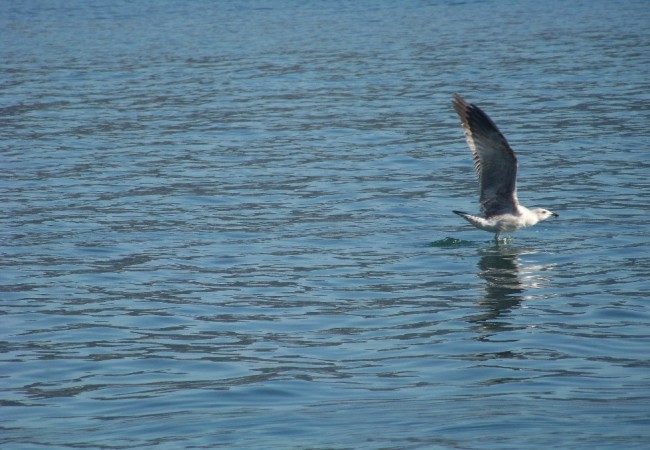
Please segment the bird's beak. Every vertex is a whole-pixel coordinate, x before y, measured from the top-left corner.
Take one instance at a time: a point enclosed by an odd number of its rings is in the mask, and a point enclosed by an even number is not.
[[[555,213],[552,213],[552,216],[555,217],[559,217],[559,214]]]

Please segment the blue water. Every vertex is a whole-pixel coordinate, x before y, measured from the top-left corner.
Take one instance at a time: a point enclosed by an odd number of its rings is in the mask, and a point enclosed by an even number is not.
[[[384,2],[248,1],[131,2],[26,0],[0,3],[0,194],[0,341],[0,445],[4,448],[205,449],[594,449],[648,448],[650,441],[650,163],[650,8],[646,0],[573,2],[429,1]],[[524,205],[550,208],[561,216],[520,232],[498,247],[490,234],[472,228],[450,210],[478,211],[477,185],[468,148],[450,100],[455,91],[489,112],[520,157],[519,198]]]

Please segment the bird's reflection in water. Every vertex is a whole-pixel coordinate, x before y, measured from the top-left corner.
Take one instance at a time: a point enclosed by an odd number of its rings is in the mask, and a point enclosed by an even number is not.
[[[497,245],[489,248],[482,249],[480,253],[481,257],[478,264],[478,274],[485,282],[484,294],[477,304],[485,311],[473,317],[471,321],[480,325],[483,331],[498,331],[510,329],[509,323],[497,320],[501,316],[520,306],[524,298],[524,293],[527,289],[520,278],[520,255],[532,251],[504,245]]]

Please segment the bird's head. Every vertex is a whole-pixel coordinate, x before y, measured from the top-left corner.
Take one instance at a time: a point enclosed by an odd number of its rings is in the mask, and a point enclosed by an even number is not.
[[[537,217],[539,221],[542,221],[547,219],[550,217],[559,217],[559,215],[558,214],[542,208],[537,208],[532,210],[532,211]]]

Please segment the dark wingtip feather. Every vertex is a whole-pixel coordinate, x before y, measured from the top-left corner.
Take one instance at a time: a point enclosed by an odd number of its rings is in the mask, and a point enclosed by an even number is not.
[[[462,122],[463,121],[466,114],[469,106],[465,101],[459,94],[455,93],[453,95],[453,105],[455,110],[460,117]]]

